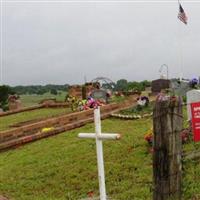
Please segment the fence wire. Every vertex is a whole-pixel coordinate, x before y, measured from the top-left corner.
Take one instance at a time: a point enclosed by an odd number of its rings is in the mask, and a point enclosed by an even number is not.
[[[184,141],[182,147],[182,152],[177,154],[169,155],[167,156],[175,157],[179,156],[182,158],[182,162],[181,193],[181,199],[186,200],[200,200],[200,142],[198,143],[197,143],[193,141],[192,127],[191,121],[187,120],[187,106],[191,104],[183,103],[181,105],[183,107],[183,111],[182,115],[179,114],[173,111],[175,110],[173,109],[169,111],[168,106],[167,104],[166,108],[164,108],[167,112],[168,113],[164,112],[157,115],[159,116],[153,116],[154,119],[162,117],[166,115],[166,114],[175,115],[180,118],[184,119],[184,127],[182,131],[187,130],[189,133],[187,141]],[[178,191],[176,187],[173,190],[171,187],[170,192],[167,187],[165,192],[157,190],[157,186],[152,184],[152,192],[155,193],[161,194],[161,196],[172,196]],[[157,184],[161,185],[165,183],[169,178],[169,177],[173,179],[173,176],[175,179],[175,176],[179,176],[179,173],[175,173],[171,174],[163,174],[163,177],[159,177],[161,178]],[[154,149],[154,152],[159,151],[163,151],[163,149]],[[180,107],[180,105],[174,105],[172,106],[175,107]],[[180,132],[175,133],[180,135]]]

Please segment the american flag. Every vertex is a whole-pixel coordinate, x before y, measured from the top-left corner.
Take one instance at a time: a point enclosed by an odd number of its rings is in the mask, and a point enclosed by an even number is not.
[[[179,5],[179,10],[178,17],[180,20],[181,21],[185,24],[187,24],[187,21],[188,19],[183,8],[182,7],[180,3]]]

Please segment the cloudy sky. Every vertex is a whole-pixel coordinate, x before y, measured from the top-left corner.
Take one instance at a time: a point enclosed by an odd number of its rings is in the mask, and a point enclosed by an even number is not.
[[[121,78],[131,80],[142,80],[147,79],[151,80],[159,77],[159,69],[161,65],[165,63],[169,66],[170,77],[174,77],[179,76],[181,69],[185,77],[191,78],[200,74],[200,1],[182,1],[182,5],[188,17],[188,26],[185,25],[177,19],[178,9],[177,1],[104,1],[58,1],[32,1],[3,0],[1,10],[2,22],[1,27],[2,39],[1,43],[2,49],[2,53],[1,62],[3,83],[12,85],[45,84],[51,83],[58,84],[70,83],[71,84],[84,82],[84,75],[88,81],[99,76],[105,76],[115,81]]]

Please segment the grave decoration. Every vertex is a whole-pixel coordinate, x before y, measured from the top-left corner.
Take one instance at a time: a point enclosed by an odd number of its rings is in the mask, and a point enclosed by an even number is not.
[[[183,144],[189,142],[192,135],[191,133],[191,129],[190,128],[186,128],[182,130],[181,133],[182,142]],[[150,128],[152,129],[148,130],[144,137],[145,141],[152,147],[153,143],[153,128]]]
[[[153,115],[151,107],[152,108],[149,103],[149,98],[146,96],[141,96],[137,98],[137,106],[131,109],[129,109],[122,111],[119,113],[112,113],[111,116],[116,118],[125,119],[123,120],[140,119],[145,117],[149,117]]]
[[[112,113],[111,116],[112,117],[123,119],[129,119],[127,120],[134,119],[140,119],[143,117],[140,115],[125,115],[116,113]]]
[[[149,98],[146,96],[141,96],[137,98],[137,103],[139,107],[148,106],[149,104]]]
[[[42,133],[52,131],[56,129],[53,127],[44,127],[46,128],[42,128],[41,132],[44,132]]]
[[[183,80],[177,79],[171,79],[170,84],[170,90],[175,94],[181,96],[186,96],[187,92],[191,90],[192,89],[198,89],[200,85],[200,81],[196,78],[192,78],[194,79],[181,79]]]
[[[71,95],[67,95],[65,101],[69,103],[72,111],[76,111],[77,110],[79,101],[76,97]]]
[[[138,114],[128,115],[117,113],[112,113],[111,116],[112,117],[123,119],[127,120],[136,119],[140,119],[145,117],[149,117],[152,116],[153,113],[151,112],[152,113],[147,113],[140,115]]]
[[[90,96],[96,100],[106,103],[108,103],[108,101],[111,96],[111,92],[109,90],[97,89],[92,91]]]
[[[191,130],[190,126],[191,127],[189,123],[189,128],[183,129],[181,132],[182,143],[186,143],[186,142],[190,141],[191,135]],[[145,134],[144,138],[151,147],[152,147],[153,139],[154,135],[153,128],[152,128]],[[176,96],[170,96],[166,95],[162,92],[158,95],[157,96],[157,101],[164,101],[170,98],[172,101],[173,103],[173,101],[176,102],[177,98]]]
[[[149,98],[146,96],[142,96],[137,98],[137,105],[132,108],[121,111],[118,113],[114,113],[110,115],[113,117],[115,117],[123,119],[140,119],[140,118],[152,116],[152,103],[150,103]]]
[[[72,111],[80,111],[96,108],[97,106],[101,106],[105,104],[104,103],[98,100],[96,100],[90,96],[87,99],[79,100],[75,97],[69,95],[66,99],[66,101],[70,104]]]
[[[148,144],[152,146],[153,140],[153,128],[152,128],[145,134],[144,138],[148,143]]]
[[[196,88],[196,90],[199,83],[199,80],[196,78],[192,78],[194,79],[191,79],[189,83],[191,88]]]
[[[78,137],[81,138],[88,138],[95,139],[96,141],[97,160],[98,170],[99,186],[100,196],[100,200],[105,200],[107,199],[105,183],[104,165],[103,154],[103,145],[102,141],[105,140],[116,140],[121,138],[120,134],[108,133],[101,133],[101,122],[100,109],[98,106],[95,110],[94,108],[94,117],[95,129],[95,133],[79,133]]]

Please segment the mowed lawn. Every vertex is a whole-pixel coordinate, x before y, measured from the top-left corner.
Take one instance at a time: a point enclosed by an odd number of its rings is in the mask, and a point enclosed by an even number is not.
[[[68,199],[73,200],[79,199],[87,197],[87,192],[93,192],[94,196],[98,196],[98,180],[96,158],[96,148],[94,139],[79,139],[76,135],[80,132],[94,132],[93,124],[89,124],[84,127],[63,133],[56,136],[45,139],[29,144],[23,146],[17,149],[8,151],[0,154],[0,170],[1,177],[0,194],[16,200],[64,200]],[[143,135],[151,128],[151,119],[136,120],[134,121],[127,120],[127,121],[110,118],[106,120],[102,121],[102,127],[104,132],[115,132],[123,134],[121,141],[104,141],[104,153],[106,177],[107,193],[113,199],[128,200],[147,199],[151,199],[152,162],[152,155],[148,153],[148,149]]]
[[[29,121],[39,119],[46,119],[47,117],[51,117],[71,112],[71,109],[69,108],[43,108],[41,109],[34,110],[30,111],[27,111],[16,114],[6,116],[2,117],[0,117],[0,131],[6,130],[7,129],[12,125],[17,123]]]
[[[30,95],[20,95],[20,99],[22,103],[22,104],[24,107],[28,107],[32,106],[37,105],[44,99],[56,99],[58,101],[62,101],[64,102],[66,94],[68,93],[63,91],[57,91],[60,93],[56,95],[54,95],[50,93],[46,93],[42,95],[38,95],[34,94]]]
[[[56,136],[40,140],[0,154],[0,194],[8,197],[12,200],[76,200],[86,198],[90,192],[95,196],[99,196],[98,187],[98,181],[96,157],[96,148],[94,139],[79,139],[77,136],[79,132],[94,132],[93,122],[77,129],[60,134]],[[107,193],[109,197],[114,200],[152,200],[152,155],[148,152],[149,148],[144,139],[144,135],[152,126],[152,118],[136,120],[122,120],[110,118],[102,121],[102,127],[104,132],[122,133],[122,137],[120,141],[104,141],[104,155],[106,178]],[[200,165],[199,160],[193,161],[183,161],[183,200],[190,200],[194,197],[200,195]],[[199,144],[195,146],[191,143],[184,146],[184,149],[191,150],[195,148],[200,150]]]

